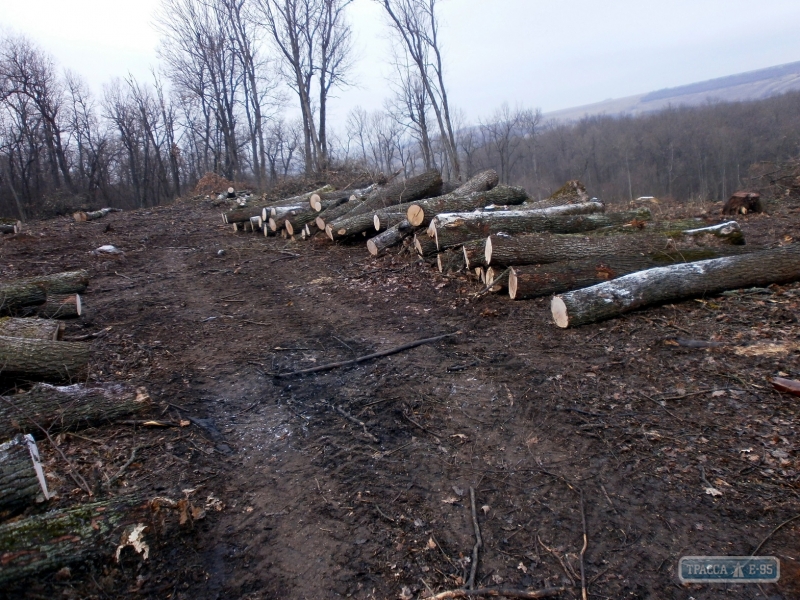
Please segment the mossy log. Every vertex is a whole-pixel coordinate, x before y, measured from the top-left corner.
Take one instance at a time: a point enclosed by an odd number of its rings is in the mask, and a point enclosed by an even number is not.
[[[65,327],[63,322],[49,319],[30,318],[0,317],[0,336],[16,337],[57,341],[62,339]]]
[[[16,219],[12,218],[0,218],[0,233],[5,234],[12,234],[19,233],[22,228],[22,222]]]
[[[782,284],[800,280],[800,244],[793,244],[788,246],[741,255],[667,266],[641,271],[590,287],[554,296],[551,302],[551,311],[556,325],[563,328],[577,326],[615,317],[638,308],[746,287],[762,287],[773,284]]]
[[[405,218],[403,220],[389,228],[367,241],[367,246],[368,250],[372,256],[378,256],[386,249],[400,243],[404,239],[414,233],[415,227],[410,224]]]
[[[595,202],[561,206],[546,209],[525,211],[520,210],[448,213],[438,215],[432,220],[428,229],[428,235],[435,239],[439,250],[501,232],[512,234],[539,232],[573,233],[612,224],[625,216],[603,215],[594,214],[603,211],[603,204]]]
[[[147,523],[150,513],[146,503],[137,498],[123,497],[106,501],[80,505],[70,509],[53,511],[0,525],[0,585],[7,586],[15,581],[83,562],[94,557],[108,560],[114,557],[126,527],[135,523]]]
[[[32,437],[19,434],[9,441],[0,444],[0,517],[7,516],[34,503],[37,499],[44,500],[48,499],[47,489],[43,488],[44,476],[37,474],[37,468],[41,471],[41,465],[36,444]]]
[[[49,295],[45,303],[35,308],[35,314],[44,319],[67,319],[80,317],[82,313],[82,301],[79,294],[71,294],[69,295]]]
[[[510,236],[502,233],[489,236],[485,244],[485,260],[487,265],[506,265],[541,264],[582,259],[590,257],[623,256],[664,253],[669,254],[680,251],[724,245],[738,244],[744,240],[738,223],[730,222],[714,226],[697,229],[659,234],[642,233],[635,236],[610,236],[572,235],[541,233]]]
[[[486,239],[479,239],[464,243],[462,249],[465,261],[465,265],[468,270],[472,270],[479,266],[483,267],[487,266],[485,254]]]
[[[76,222],[83,222],[100,219],[113,212],[122,212],[122,209],[116,208],[103,208],[95,211],[78,211],[73,214],[73,217]]]
[[[457,190],[448,195],[417,201],[411,204],[406,213],[409,222],[416,226],[428,225],[435,216],[442,213],[447,213],[467,211],[492,205],[505,206],[522,204],[528,197],[524,188],[502,185],[487,191],[478,191],[465,194]]]
[[[417,176],[391,183],[372,192],[367,198],[347,214],[351,217],[365,213],[373,213],[378,210],[391,206],[415,201],[421,199],[439,195],[442,187],[442,181],[441,174],[436,170],[429,170]]]
[[[151,406],[151,399],[143,388],[136,389],[124,384],[104,384],[57,386],[42,383],[38,383],[30,390],[24,393],[0,397],[0,439],[18,432],[31,433],[37,438],[41,431],[36,424],[50,431],[75,430],[110,422],[125,416],[144,411]]]
[[[649,254],[634,254],[615,256],[599,256],[533,265],[533,264],[514,265],[510,275],[509,294],[512,300],[527,299],[560,293],[587,287],[636,272],[667,265],[739,255],[754,252],[758,248],[735,246],[729,246],[725,248],[702,248],[688,249],[677,252],[656,252]]]
[[[60,381],[69,380],[83,374],[88,364],[90,353],[89,344],[77,342],[51,341],[0,336],[0,376],[33,380],[51,380]]]

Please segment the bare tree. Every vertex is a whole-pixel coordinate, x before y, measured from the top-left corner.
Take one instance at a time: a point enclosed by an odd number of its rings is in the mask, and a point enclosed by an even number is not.
[[[418,71],[420,80],[436,116],[439,127],[442,148],[452,172],[453,179],[461,179],[461,171],[446,89],[444,82],[443,61],[438,36],[438,20],[436,14],[436,0],[376,0],[384,7],[394,28],[402,40],[411,59]]]

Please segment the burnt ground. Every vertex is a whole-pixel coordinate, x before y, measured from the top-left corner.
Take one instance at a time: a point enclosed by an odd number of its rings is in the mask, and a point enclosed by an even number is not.
[[[548,299],[516,303],[496,295],[473,298],[480,286],[463,276],[447,277],[407,254],[371,259],[362,245],[339,246],[319,238],[302,243],[233,232],[220,224],[219,209],[189,200],[154,209],[112,214],[100,221],[76,224],[66,217],[28,224],[26,232],[0,241],[0,275],[6,278],[78,268],[89,268],[93,282],[84,297],[85,317],[68,324],[67,337],[109,330],[94,341],[89,381],[126,381],[147,387],[154,402],[148,417],[188,425],[169,429],[117,424],[60,436],[55,440],[101,498],[128,494],[189,500],[201,507],[210,494],[222,500],[225,509],[151,535],[147,562],[127,550],[118,564],[108,557],[4,591],[9,598],[415,598],[464,585],[475,540],[468,489],[474,487],[483,542],[475,585],[518,588],[568,585],[561,598],[579,598],[583,508],[586,526],[585,576],[590,598],[797,598],[800,593],[800,520],[772,530],[800,512],[799,399],[772,390],[770,376],[800,377],[798,361],[800,284],[691,300],[572,330],[559,330],[550,321]],[[676,574],[681,555],[749,555],[766,539],[758,552],[782,558],[782,579],[778,585],[681,585]],[[800,237],[799,206],[784,203],[770,215],[740,219],[749,242],[772,243]],[[275,380],[270,374],[344,360],[419,339],[458,331],[458,335],[378,360],[306,376]],[[57,497],[50,506],[71,506],[91,499],[70,480],[68,467],[45,439],[40,444]],[[675,346],[673,337],[775,343],[707,349]],[[112,243],[126,252],[122,258],[95,257],[88,251]],[[136,447],[136,457],[109,491],[101,485],[127,462]],[[336,408],[365,423],[363,429]]]

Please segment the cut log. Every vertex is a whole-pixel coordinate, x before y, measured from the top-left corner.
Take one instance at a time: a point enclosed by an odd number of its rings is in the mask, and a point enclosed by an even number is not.
[[[49,295],[46,302],[42,305],[35,307],[35,314],[41,318],[46,319],[67,319],[80,317],[82,313],[82,304],[80,294],[72,294],[70,295]]]
[[[108,501],[80,505],[70,509],[53,511],[0,525],[0,585],[6,586],[16,581],[83,562],[93,557],[101,557],[106,560],[113,558],[118,550],[126,527],[142,522],[147,523],[149,512],[147,505],[137,498],[119,497]]]
[[[262,216],[262,209],[255,206],[246,207],[233,210],[223,213],[223,221],[228,224],[235,224],[249,222],[252,217],[257,216]]]
[[[405,238],[411,235],[416,229],[405,219],[367,241],[367,247],[371,255],[376,256],[380,254],[387,248],[400,243]]]
[[[497,186],[490,190],[473,192],[465,195],[458,190],[448,195],[415,202],[408,208],[406,215],[409,221],[415,226],[428,225],[433,217],[439,214],[466,211],[485,207],[489,205],[517,205],[522,203],[529,197],[522,187],[503,186]]]
[[[698,248],[675,252],[658,252],[647,254],[595,257],[536,265],[518,265],[513,268],[509,290],[512,299],[527,299],[565,292],[590,286],[636,272],[668,265],[745,254],[758,249],[733,245],[726,248]]]
[[[619,213],[607,215],[592,214],[604,210],[601,203],[592,202],[582,204],[566,205],[542,210],[459,213],[447,213],[438,215],[432,220],[428,230],[428,235],[436,240],[439,250],[496,233],[503,232],[510,234],[550,231],[560,233],[572,233],[622,223],[632,213]]]
[[[449,249],[437,254],[437,267],[440,273],[446,275],[458,272],[464,269],[465,265],[463,252],[456,249]]]
[[[425,234],[418,233],[417,232],[414,237],[414,246],[419,256],[424,257],[430,256],[437,253],[437,249],[436,242]]]
[[[22,228],[22,222],[16,219],[12,218],[0,218],[0,233],[5,234],[12,234],[19,233]]]
[[[747,254],[656,268],[627,275],[615,280],[556,296],[551,301],[551,311],[557,326],[564,328],[577,326],[610,318],[646,306],[746,287],[762,287],[773,284],[789,283],[800,280],[800,243],[784,247]]]
[[[364,198],[376,188],[375,184],[364,188],[317,193],[313,193],[309,198],[309,206],[313,209],[318,212],[337,206],[346,202],[353,198],[357,199]]]
[[[485,279],[485,283],[491,292],[497,293],[508,288],[509,284],[510,269],[497,269],[494,267],[488,267],[486,270]]]
[[[63,322],[56,321],[51,319],[31,318],[0,317],[0,336],[25,338],[57,341],[62,339],[65,327]]]
[[[16,283],[25,284],[34,284],[39,286],[45,290],[48,294],[64,295],[69,294],[83,293],[87,288],[89,284],[89,273],[85,270],[79,270],[77,271],[72,271],[56,273],[48,275],[38,276],[16,280]]]
[[[481,239],[468,242],[464,244],[462,249],[465,261],[465,265],[467,269],[473,269],[478,266],[486,267],[487,265],[485,255],[486,239]]]
[[[7,517],[16,511],[20,510],[37,501],[43,501],[49,499],[49,495],[36,444],[32,436],[19,434],[7,442],[0,444],[0,517]]]
[[[21,432],[39,436],[41,431],[33,422],[51,432],[57,431],[74,430],[109,423],[122,417],[148,409],[151,405],[150,398],[144,388],[135,389],[125,384],[104,384],[57,386],[40,383],[27,392],[0,398],[0,439]]]
[[[33,380],[68,380],[83,374],[89,361],[89,345],[77,342],[51,341],[19,338],[0,336],[0,376]]]
[[[76,222],[84,222],[102,218],[113,212],[122,212],[122,209],[114,208],[104,208],[96,211],[78,211],[73,214],[73,217]]]
[[[620,256],[674,252],[743,242],[743,236],[737,223],[729,222],[715,226],[683,231],[674,231],[663,235],[644,233],[633,236],[612,236],[570,235],[541,233],[510,236],[502,233],[489,236],[485,244],[485,260],[487,265],[506,265],[541,264],[581,259],[591,257]]]
[[[396,225],[407,221],[405,213],[399,212],[395,212],[377,211],[373,217],[373,224],[376,231],[384,231]]]
[[[18,282],[0,283],[0,314],[4,315],[15,314],[26,307],[34,306],[43,304],[46,300],[46,291],[41,286],[34,283]]]
[[[440,173],[434,169],[405,180],[392,183],[383,188],[379,188],[370,194],[367,199],[362,202],[347,215],[351,217],[365,213],[373,213],[378,210],[392,206],[438,195],[442,186],[442,181]]]
[[[346,217],[327,224],[325,228],[326,233],[330,239],[335,241],[350,237],[364,233],[375,233],[375,221],[376,215],[379,219],[386,219],[390,214],[394,214],[390,209],[386,209],[373,213],[363,213],[353,216],[346,216]]]

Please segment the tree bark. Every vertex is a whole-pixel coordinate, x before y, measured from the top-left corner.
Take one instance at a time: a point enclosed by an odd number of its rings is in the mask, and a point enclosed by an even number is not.
[[[48,319],[30,318],[0,317],[0,336],[57,341],[63,339],[64,327],[63,322]]]
[[[89,273],[85,270],[79,270],[32,277],[16,280],[17,283],[29,284],[35,284],[41,287],[49,294],[63,295],[72,294],[79,294],[85,292],[89,284]]]
[[[681,300],[695,296],[712,294],[731,289],[786,283],[800,280],[800,243],[739,256],[733,256],[656,268],[638,272],[587,288],[574,291],[554,297],[551,303],[553,318],[559,327],[573,327],[614,317],[627,312],[650,305]]]
[[[551,234],[546,232],[513,236],[498,234],[488,236],[485,246],[485,260],[488,265],[509,265],[541,264],[597,257],[629,256],[665,253],[670,254],[686,250],[696,250],[705,247],[727,246],[744,240],[737,223],[726,223],[721,225],[691,230],[671,232],[663,235],[644,233],[637,235],[604,236]]]
[[[0,517],[7,517],[15,511],[22,509],[35,502],[37,498],[49,499],[47,490],[42,488],[43,476],[40,481],[34,461],[34,455],[38,463],[38,449],[34,440],[30,437],[20,434],[13,437],[10,441],[0,444]],[[4,556],[0,552],[0,560]]]
[[[363,233],[375,233],[375,219],[377,214],[379,219],[386,218],[395,211],[390,209],[382,210],[375,213],[363,213],[353,216],[346,216],[346,217],[327,224],[325,228],[326,233],[331,240],[335,241]]]
[[[414,246],[419,256],[424,257],[430,256],[437,253],[437,249],[436,242],[425,234],[419,232],[415,234],[414,241]]]
[[[465,265],[468,270],[473,270],[477,267],[483,267],[488,266],[485,256],[486,252],[485,250],[487,241],[485,238],[464,243],[462,248],[465,260]]]
[[[14,314],[27,307],[43,304],[46,300],[46,291],[40,286],[34,283],[29,283],[17,281],[16,282],[0,283],[0,315]]]
[[[263,212],[262,208],[253,206],[251,207],[246,207],[229,211],[222,214],[223,222],[227,224],[235,224],[247,222],[254,216],[263,216]]]
[[[313,193],[309,198],[309,203],[310,207],[319,212],[327,208],[337,206],[353,199],[360,199],[371,193],[377,186],[371,185],[366,188],[317,193]]]
[[[699,248],[686,250],[679,252],[658,252],[650,254],[633,254],[625,256],[601,256],[535,265],[514,265],[511,280],[516,281],[513,286],[517,291],[510,290],[511,299],[526,299],[555,294],[592,286],[609,280],[640,271],[663,266],[730,256],[735,256],[755,252],[755,248],[736,246],[729,246],[725,248]]]
[[[151,406],[151,399],[143,388],[136,389],[124,384],[104,384],[57,386],[40,383],[27,392],[0,398],[0,438],[9,436],[19,432],[32,434],[37,437],[41,431],[37,425],[51,431],[76,430],[87,427],[111,422],[124,416],[143,411]]]
[[[549,208],[545,210],[480,212],[468,213],[447,213],[438,215],[432,220],[428,230],[428,235],[436,240],[438,249],[442,249],[501,232],[510,234],[540,232],[573,233],[625,222],[630,219],[632,213],[590,214],[602,210],[603,205],[599,203],[586,203]]]
[[[110,213],[115,212],[122,212],[122,209],[114,208],[104,208],[96,211],[78,211],[73,214],[73,217],[76,222],[84,222],[99,219],[106,216]]]
[[[89,344],[74,342],[50,341],[0,336],[0,375],[4,377],[22,377],[33,380],[68,380],[79,375],[85,371],[89,360]]]
[[[62,295],[49,295],[45,303],[35,308],[35,314],[39,317],[45,319],[67,319],[80,317],[82,313],[82,304],[80,294]]]
[[[404,219],[386,230],[367,241],[367,248],[372,256],[377,256],[382,253],[385,249],[400,243],[405,238],[411,235],[415,229],[408,221]]]
[[[324,231],[327,225],[345,216],[363,203],[363,200],[359,198],[353,198],[338,206],[329,208],[319,213],[315,221],[319,229]]]
[[[521,204],[529,197],[523,188],[501,185],[487,191],[480,191],[464,194],[457,190],[451,194],[414,202],[408,209],[406,214],[409,221],[415,226],[428,225],[437,214],[467,211],[492,205],[516,205]]]
[[[3,567],[0,571],[0,585],[7,585],[15,581],[85,561],[94,556],[99,556],[107,559],[113,557],[126,526],[141,521],[147,517],[146,507],[139,499],[124,497],[107,501],[80,505],[70,509],[53,511],[0,525],[0,555]]]
[[[11,234],[20,233],[22,226],[22,222],[14,218],[0,218],[0,233],[5,234]]]
[[[382,188],[377,189],[346,216],[350,217],[365,213],[370,213],[391,206],[415,201],[424,198],[435,196],[441,191],[442,183],[441,174],[434,169],[402,181],[392,183]]]
[[[373,224],[376,231],[384,231],[399,224],[407,221],[406,215],[401,212],[386,212],[395,207],[390,207],[390,209],[376,212],[373,216]]]

